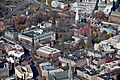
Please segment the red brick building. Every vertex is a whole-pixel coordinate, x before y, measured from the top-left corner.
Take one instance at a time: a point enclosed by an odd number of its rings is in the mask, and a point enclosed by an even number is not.
[[[110,21],[120,23],[120,12],[114,11],[113,11],[110,16],[109,19]]]
[[[85,26],[85,27],[78,29],[74,31],[74,35],[91,35],[93,30],[95,30],[90,26]]]

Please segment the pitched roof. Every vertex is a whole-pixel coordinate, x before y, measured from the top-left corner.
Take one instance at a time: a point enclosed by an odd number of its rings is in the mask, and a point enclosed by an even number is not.
[[[93,28],[89,27],[91,26],[86,26],[86,27],[78,29],[75,31],[73,32],[76,34],[80,34],[90,32],[90,30],[93,31]]]

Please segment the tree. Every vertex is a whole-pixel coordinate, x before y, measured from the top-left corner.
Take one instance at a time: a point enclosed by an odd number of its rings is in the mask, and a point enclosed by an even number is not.
[[[82,39],[78,41],[78,44],[79,48],[84,48],[85,47],[85,43],[83,39]]]
[[[96,38],[98,34],[97,33],[96,31],[93,31],[92,36],[93,34],[93,38]]]
[[[46,80],[46,77],[44,75],[41,80]]]

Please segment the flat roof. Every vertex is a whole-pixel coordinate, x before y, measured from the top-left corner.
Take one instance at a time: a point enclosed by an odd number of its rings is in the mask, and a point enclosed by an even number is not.
[[[14,49],[13,51],[9,51],[8,54],[9,55],[15,55],[13,56],[18,58],[20,57],[25,53],[23,52],[17,51],[17,53]]]
[[[7,44],[12,48],[19,49],[23,49],[20,45],[16,44]]]
[[[120,12],[116,11],[112,11],[111,16],[113,16],[120,17]]]
[[[48,62],[46,63],[42,63],[38,65],[42,68],[42,70],[52,71],[50,70],[56,70],[60,68],[55,67],[52,65],[50,65],[52,64]]]
[[[55,32],[49,31],[51,32],[44,33],[43,30],[35,30],[37,31],[33,30],[31,30],[29,31],[24,32],[21,34],[29,37],[34,38],[36,38],[34,39],[41,37],[47,36],[53,34],[55,34]]]
[[[109,33],[115,32],[117,31],[107,28],[100,28],[100,30],[105,31]]]
[[[120,35],[117,35],[110,38],[111,39],[120,40]]]
[[[47,54],[52,54],[62,52],[60,50],[46,46],[39,48],[37,51],[43,52]]]

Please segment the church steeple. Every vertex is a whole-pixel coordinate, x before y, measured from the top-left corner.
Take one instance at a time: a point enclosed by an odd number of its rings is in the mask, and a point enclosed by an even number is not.
[[[80,21],[79,20],[79,13],[77,8],[76,10],[75,21],[76,22]]]

